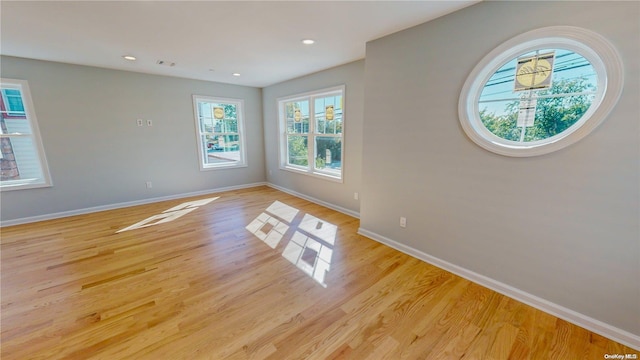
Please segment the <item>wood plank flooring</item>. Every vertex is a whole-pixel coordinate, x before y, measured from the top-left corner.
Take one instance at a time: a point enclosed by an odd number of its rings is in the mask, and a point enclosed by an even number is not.
[[[1,359],[442,359],[603,359],[605,354],[638,354],[633,350],[356,234],[359,220],[267,187],[260,187],[2,228],[1,239]],[[257,219],[267,224],[261,230],[244,228]],[[187,202],[209,198],[217,198],[205,205]],[[142,228],[117,232],[141,221]],[[276,200],[291,207],[269,208]],[[322,271],[322,261],[330,263],[329,272]],[[286,251],[295,263],[297,254],[297,266],[282,255]],[[292,214],[291,208],[299,210],[292,219],[283,219]]]

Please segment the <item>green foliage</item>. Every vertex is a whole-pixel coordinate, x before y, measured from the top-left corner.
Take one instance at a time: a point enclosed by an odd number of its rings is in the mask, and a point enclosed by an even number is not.
[[[225,115],[223,120],[217,120],[217,123],[215,127],[215,132],[226,132],[237,133],[238,131],[237,113],[237,109],[236,105],[226,104],[221,104],[224,109],[224,113]]]
[[[537,103],[534,126],[526,128],[524,141],[527,142],[545,139],[561,133],[577,122],[588,109],[591,104],[591,99],[589,95],[574,95],[576,96],[539,98]],[[485,127],[491,132],[501,138],[514,141],[520,141],[522,128],[517,126],[517,121],[519,106],[519,101],[514,101],[506,105],[505,114],[501,115],[490,113],[485,109],[481,110],[479,115]],[[550,89],[537,91],[538,97],[553,94],[578,93],[590,90],[593,86],[582,78],[568,80],[562,80],[555,83]]]
[[[517,127],[517,111],[514,113],[507,113],[509,115],[497,116],[493,113],[489,113],[484,109],[480,111],[480,117],[485,127],[491,132],[501,138],[514,141],[518,141],[521,133],[521,128]]]
[[[236,105],[227,104],[223,104],[224,111],[225,115],[225,119],[232,119],[237,120],[237,112]]]
[[[342,126],[343,124],[341,120],[335,119],[337,120],[332,120],[328,121],[326,120],[322,120],[318,121],[318,131],[319,133],[330,134],[341,134],[342,132]]]
[[[317,150],[316,155],[317,153],[317,158],[321,158],[323,165],[321,166],[316,165],[316,168],[323,168],[325,165],[325,158],[326,150],[329,149],[331,153],[331,162],[337,161],[341,161],[341,141],[334,141],[334,138],[324,138],[318,138],[318,141],[316,143]]]
[[[308,156],[307,137],[297,136],[290,136],[288,140],[288,144],[289,162],[290,164],[306,166],[308,165]]]

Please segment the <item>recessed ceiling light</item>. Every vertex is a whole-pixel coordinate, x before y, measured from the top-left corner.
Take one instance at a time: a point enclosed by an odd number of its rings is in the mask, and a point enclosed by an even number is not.
[[[234,73],[231,75],[238,77],[242,74],[239,73]]]
[[[135,61],[136,59],[136,57],[131,55],[123,55],[125,56],[121,56],[125,59],[131,61]]]
[[[310,45],[315,43],[315,41],[311,39],[306,39],[302,40],[302,43],[306,45]]]

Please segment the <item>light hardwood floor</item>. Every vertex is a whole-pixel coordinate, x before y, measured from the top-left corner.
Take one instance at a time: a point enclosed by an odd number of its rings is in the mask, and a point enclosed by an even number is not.
[[[3,228],[1,238],[1,359],[503,359],[604,359],[605,354],[639,353],[633,350],[356,234],[359,220],[266,187],[261,187]],[[324,249],[318,253],[332,265],[323,280],[320,271],[315,280],[282,256],[296,231],[313,239]],[[260,216],[287,215],[286,211],[266,211],[276,200],[300,211],[291,221],[271,216],[279,223],[263,227],[272,231],[271,244],[278,238],[277,229],[285,234],[274,249],[244,227]],[[117,231],[173,208],[164,214],[170,217],[182,208],[187,214],[172,221],[127,231]],[[313,269],[315,252],[303,251],[300,266]],[[301,230],[304,215],[315,216],[318,230]],[[219,196],[206,205],[186,207],[185,202]],[[332,224],[338,227],[336,235],[331,235]]]

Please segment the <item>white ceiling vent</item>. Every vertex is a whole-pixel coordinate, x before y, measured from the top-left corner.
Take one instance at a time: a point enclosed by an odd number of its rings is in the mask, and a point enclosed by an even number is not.
[[[173,62],[162,60],[157,60],[156,64],[157,63],[159,65],[171,67],[175,66],[175,62]]]

